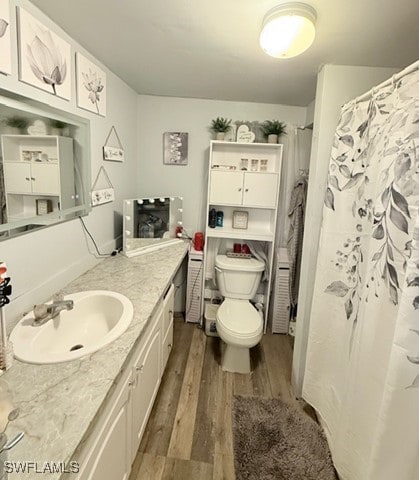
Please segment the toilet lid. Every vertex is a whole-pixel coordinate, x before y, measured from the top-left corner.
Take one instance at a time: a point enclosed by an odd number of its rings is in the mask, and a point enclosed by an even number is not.
[[[221,323],[226,330],[239,337],[253,336],[254,335],[261,332],[263,324],[261,317],[257,310],[252,306],[248,300],[232,299],[225,299],[217,311],[217,321]]]

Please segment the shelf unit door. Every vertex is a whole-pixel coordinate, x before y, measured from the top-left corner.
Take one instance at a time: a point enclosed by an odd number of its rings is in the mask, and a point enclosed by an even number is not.
[[[32,167],[32,187],[33,193],[55,195],[60,196],[60,179],[59,166],[56,164],[33,163],[31,169]]]
[[[277,199],[278,189],[278,174],[272,174],[248,173],[246,172],[244,180],[243,206],[245,206],[275,208]]]
[[[6,189],[7,193],[32,193],[31,177],[30,164],[21,163],[15,162],[4,162],[4,175],[6,183]]]
[[[243,187],[243,172],[211,171],[210,178],[211,185],[209,203],[212,204],[241,205],[242,201]]]

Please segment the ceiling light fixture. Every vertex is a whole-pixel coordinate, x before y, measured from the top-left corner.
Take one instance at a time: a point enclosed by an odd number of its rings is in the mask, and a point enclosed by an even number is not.
[[[260,36],[260,44],[262,48],[267,54],[276,58],[290,58],[300,54],[310,47],[313,42],[315,35],[315,30],[316,12],[313,7],[303,3],[296,2],[282,4],[274,8],[267,13],[264,19]]]

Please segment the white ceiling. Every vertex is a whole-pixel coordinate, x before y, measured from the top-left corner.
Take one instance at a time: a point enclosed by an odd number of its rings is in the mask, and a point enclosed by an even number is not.
[[[321,65],[328,63],[347,65],[394,67],[405,67],[419,58],[419,0],[307,0],[317,11],[317,33],[313,46],[301,56],[286,60],[272,59],[259,48],[258,37],[261,24],[266,12],[285,0],[37,0],[31,0],[71,36],[139,93],[148,94],[298,105],[306,105],[314,98],[317,73]]]

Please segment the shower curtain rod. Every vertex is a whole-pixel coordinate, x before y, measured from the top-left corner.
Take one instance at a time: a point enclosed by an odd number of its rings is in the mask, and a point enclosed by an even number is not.
[[[394,75],[388,79],[384,81],[378,85],[370,89],[370,90],[351,101],[346,104],[343,108],[350,105],[364,101],[370,98],[377,90],[385,87],[399,80],[405,76],[419,69],[419,60],[404,69],[400,72]]]

